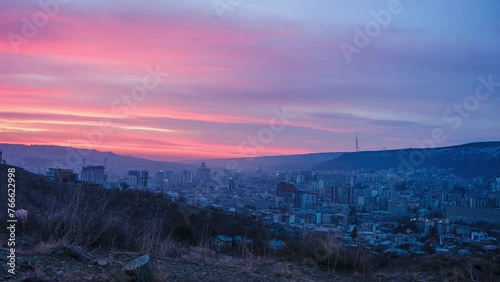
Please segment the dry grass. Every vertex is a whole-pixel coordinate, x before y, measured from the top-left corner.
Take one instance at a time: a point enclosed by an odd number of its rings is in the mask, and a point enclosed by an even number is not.
[[[238,272],[240,274],[251,274],[254,270],[254,265],[253,263],[249,261],[245,261],[243,265]]]
[[[338,271],[354,273],[358,276],[367,276],[373,272],[373,257],[368,249],[362,245],[355,247],[347,247],[331,237],[317,238],[307,238],[307,237],[287,245],[282,253],[289,260],[303,263],[306,269],[310,268],[313,270],[319,269],[329,271],[334,277]]]
[[[391,261],[389,265],[383,269],[377,271],[375,276],[385,280],[397,279],[407,281],[479,281],[492,282],[499,281],[500,273],[500,263],[494,259],[483,257],[438,254],[431,256],[411,258],[400,260]]]
[[[348,251],[347,257],[349,258],[349,263],[352,267],[352,270],[356,273],[363,275],[366,275],[372,272],[373,265],[371,263],[371,256],[369,250],[363,246],[359,246],[354,249],[355,250]]]
[[[162,282],[169,281],[169,276],[168,271],[164,270],[165,269],[161,269],[159,270],[155,270],[155,282]]]
[[[108,206],[107,199],[101,197],[97,194],[92,195],[83,189],[74,189],[60,196],[65,200],[62,204],[54,201],[46,209],[39,212],[35,218],[36,224],[43,227],[37,231],[40,237],[47,242],[62,240],[72,245],[87,246],[91,245],[97,242],[105,232],[117,226],[118,217],[109,211]],[[33,210],[38,210],[34,207]]]
[[[62,240],[57,240],[59,241],[55,241],[41,242],[36,245],[33,250],[34,254],[41,255],[45,255],[50,254],[56,250],[62,248],[62,247],[67,245],[67,242],[66,242]]]
[[[440,269],[441,277],[447,281],[498,281],[499,275],[499,269],[500,263],[493,260],[488,260],[484,258],[455,256],[451,255],[446,255],[437,257],[436,262],[440,264]],[[496,270],[496,276],[494,273]]]
[[[151,210],[151,197],[141,197],[130,194],[120,194],[105,190],[87,189],[80,187],[71,187],[67,189],[51,190],[51,197],[32,204],[27,210],[33,211],[29,224],[35,238],[43,241],[37,248],[37,252],[42,253],[46,252],[56,244],[62,241],[66,245],[83,247],[89,249],[108,249],[112,251],[134,251],[162,257],[180,257],[186,250],[184,245],[172,239],[172,227],[170,211],[173,207],[168,204],[156,203],[156,209]],[[39,199],[45,195],[36,195]]]
[[[257,265],[262,265],[265,258],[257,255],[255,253],[251,247],[244,245],[239,246],[239,251],[241,255],[243,262],[243,266],[241,270],[241,273],[250,273],[254,270]]]
[[[288,279],[292,278],[292,273],[290,269],[291,265],[290,263],[277,263],[273,268],[273,275],[277,276],[278,277],[283,277]]]

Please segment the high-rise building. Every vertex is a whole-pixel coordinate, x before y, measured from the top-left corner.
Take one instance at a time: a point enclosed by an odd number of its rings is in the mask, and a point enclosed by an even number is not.
[[[76,183],[78,180],[78,174],[74,173],[74,171],[70,169],[50,168],[46,171],[46,176],[52,181],[56,181],[68,183]]]
[[[201,181],[205,181],[209,180],[210,176],[210,169],[207,169],[206,166],[205,162],[202,162],[200,166],[197,170],[196,172],[196,176],[197,180]]]
[[[317,205],[318,203],[318,196],[316,192],[302,190],[298,190],[295,194],[295,207],[301,208],[303,209],[313,205]]]
[[[135,177],[135,183],[131,178],[131,182],[134,183],[130,185],[135,186],[136,186],[140,185],[141,181],[141,172],[138,170],[129,170],[128,175],[131,176]]]
[[[348,184],[346,188],[346,203],[347,205],[351,205],[352,203],[353,188],[351,184]]]
[[[173,182],[176,183],[183,184],[192,183],[193,181],[192,172],[188,170],[184,170],[173,175]]]
[[[407,211],[407,200],[403,198],[393,198],[388,200],[388,211],[390,211],[400,213],[406,213]]]
[[[88,166],[82,167],[81,179],[82,181],[94,183],[99,184],[104,184],[107,178],[105,174],[105,167],[100,165],[96,165],[98,166]]]
[[[174,172],[172,171],[165,171],[165,178],[168,180],[172,180],[173,178]]]
[[[277,185],[275,201],[275,206],[278,207],[282,205],[293,205],[295,204],[296,192],[296,187],[294,184],[283,182],[281,182],[277,184]]]
[[[149,183],[149,172],[145,170],[143,170],[141,174],[141,183],[142,187],[147,188]]]
[[[302,208],[302,209],[305,208],[306,204],[307,197],[306,196],[306,191],[302,190],[297,190],[295,194],[295,202],[294,200],[295,207]]]
[[[165,175],[164,171],[160,170],[161,171],[157,172],[156,178],[157,182],[157,186],[161,189],[163,189],[165,185],[164,186],[165,182]]]
[[[326,191],[326,198],[327,202],[332,202],[334,201],[335,191],[335,186],[333,185],[329,185],[331,186],[327,186],[325,193]]]
[[[235,188],[235,182],[233,178],[230,178],[228,182],[228,188],[229,192],[233,192]]]
[[[262,164],[259,164],[259,166],[256,170],[257,175],[261,175],[263,171],[262,168]]]
[[[6,160],[3,159],[3,153],[1,149],[0,150],[0,164],[6,164],[7,163]]]
[[[338,192],[338,200],[340,200],[340,204],[341,203],[345,205],[351,205],[353,200],[354,181],[354,177],[350,177],[350,179],[346,184],[345,186],[339,187]]]

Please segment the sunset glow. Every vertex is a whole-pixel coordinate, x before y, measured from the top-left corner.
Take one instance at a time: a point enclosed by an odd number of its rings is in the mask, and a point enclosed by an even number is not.
[[[491,75],[493,81],[500,84],[500,6],[497,1],[452,5],[454,1],[442,1],[434,7],[438,12],[428,14],[426,1],[401,1],[404,8],[360,53],[352,55],[352,62],[347,62],[339,46],[343,41],[352,44],[356,29],[372,19],[370,12],[385,9],[387,1],[367,1],[365,6],[352,7],[341,1],[318,1],[314,6],[305,1],[245,1],[220,18],[209,1],[119,1],[114,5],[91,1],[70,1],[66,4],[58,4],[58,11],[28,39],[24,34],[26,19],[33,24],[33,15],[44,11],[37,1],[9,1],[0,1],[0,143],[68,145],[160,160],[173,160],[248,156],[248,138],[272,132],[256,149],[257,155],[274,155],[334,151],[353,151],[356,131],[360,137],[360,150],[372,150],[417,147],[417,142],[430,137],[434,128],[443,128],[448,139],[439,146],[500,139],[500,131],[487,130],[499,119],[500,88],[485,100],[479,100],[479,105],[455,128],[451,118],[444,118],[448,109],[463,103],[469,95],[474,95],[480,77]],[[469,17],[467,26],[457,25],[457,17]],[[284,111],[290,115],[284,120],[275,113]],[[487,10],[481,5],[492,5]]]

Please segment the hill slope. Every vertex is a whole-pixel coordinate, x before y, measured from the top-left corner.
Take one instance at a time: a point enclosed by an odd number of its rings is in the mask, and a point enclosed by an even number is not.
[[[250,158],[214,159],[191,161],[184,163],[156,161],[128,156],[117,155],[111,152],[102,152],[94,150],[81,150],[86,160],[86,164],[103,164],[107,158],[107,171],[112,175],[124,174],[131,169],[147,170],[151,172],[162,170],[171,170],[194,169],[203,161],[211,168],[225,168],[229,163],[238,164],[236,169],[255,170],[261,165],[263,169],[267,171],[312,169],[317,171],[334,170],[365,170],[423,168],[428,168],[452,169],[456,174],[468,177],[480,176],[489,177],[500,177],[500,142],[480,142],[448,147],[425,149],[410,149],[348,153],[317,153],[297,155],[273,156]],[[74,153],[77,149],[66,147],[56,146],[0,144],[5,159],[11,164],[24,167],[33,172],[44,173],[48,167],[61,167],[79,170],[83,162],[75,162]]]
[[[209,167],[225,168],[229,162],[235,162],[239,165],[237,169],[250,170],[256,170],[261,164],[264,170],[291,170],[310,169],[324,162],[336,158],[344,153],[317,153],[297,155],[275,156],[269,156],[249,158],[213,159],[184,161],[183,163],[177,162],[169,162],[155,161],[136,157],[119,155],[111,152],[104,152],[93,150],[78,149],[70,147],[38,145],[0,144],[3,151],[4,158],[11,164],[23,167],[33,172],[44,173],[47,168],[54,167],[70,168],[79,171],[83,163],[83,155],[87,165],[104,164],[104,159],[107,159],[107,171],[111,173],[122,174],[131,169],[147,170],[151,172],[162,170],[168,170],[177,171],[185,169],[193,169],[199,166],[201,162],[206,162]]]
[[[269,171],[270,170],[295,170],[310,169],[326,161],[334,159],[345,153],[316,153],[295,155],[273,156],[268,156],[249,158],[214,159],[201,160],[195,161],[189,161],[188,163],[196,164],[199,165],[202,161],[213,167],[217,167],[226,168],[228,163],[237,163],[239,169],[250,170],[256,170],[261,164],[263,170]]]
[[[500,176],[500,142],[480,142],[448,147],[425,149],[410,149],[383,151],[373,151],[367,152],[347,153],[335,159],[330,160],[313,168],[316,170],[322,171],[327,170],[366,170],[391,169],[400,169],[404,170],[413,169],[431,168],[450,169],[457,174],[466,177],[473,177],[477,176],[490,177]]]
[[[182,163],[155,161],[136,157],[119,155],[111,152],[103,152],[95,150],[77,149],[69,147],[37,145],[0,144],[3,152],[3,158],[7,160],[9,164],[20,166],[32,172],[43,173],[50,167],[58,167],[75,169],[78,173],[83,163],[83,157],[87,165],[103,165],[106,158],[107,160],[107,171],[111,174],[122,174],[131,169],[149,170],[151,172],[162,170],[171,170],[176,171],[184,169],[193,169],[192,165]]]

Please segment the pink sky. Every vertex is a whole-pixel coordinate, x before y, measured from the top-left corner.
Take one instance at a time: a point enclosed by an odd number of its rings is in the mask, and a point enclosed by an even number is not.
[[[491,99],[458,130],[452,130],[442,119],[442,113],[474,92],[477,76],[492,73],[499,66],[491,56],[498,57],[491,45],[498,42],[498,33],[482,47],[465,40],[446,38],[436,41],[433,34],[404,28],[405,22],[397,21],[360,54],[353,63],[347,64],[337,45],[353,38],[353,25],[348,22],[317,22],[274,14],[259,14],[259,7],[244,3],[222,20],[208,7],[199,7],[193,4],[165,8],[146,4],[139,8],[129,3],[116,8],[111,5],[72,3],[59,6],[59,11],[30,38],[16,47],[11,42],[12,34],[23,36],[23,16],[31,22],[34,14],[43,12],[36,2],[3,1],[0,8],[0,143],[69,145],[164,160],[216,157],[245,157],[252,150],[248,140],[272,129],[269,124],[277,116],[273,110],[286,108],[292,116],[280,131],[272,131],[272,140],[258,139],[257,155],[293,154],[328,151],[353,151],[356,131],[360,134],[361,149],[371,149],[415,147],[415,140],[428,139],[434,127],[444,127],[449,134],[448,144],[497,139],[500,135],[490,130],[499,116]],[[148,90],[146,99],[126,106],[121,97],[128,94],[148,76],[148,68],[168,73],[154,89]],[[101,125],[108,121],[113,129],[110,133]],[[294,15],[292,10],[280,13]],[[371,8],[365,7],[368,16]]]

